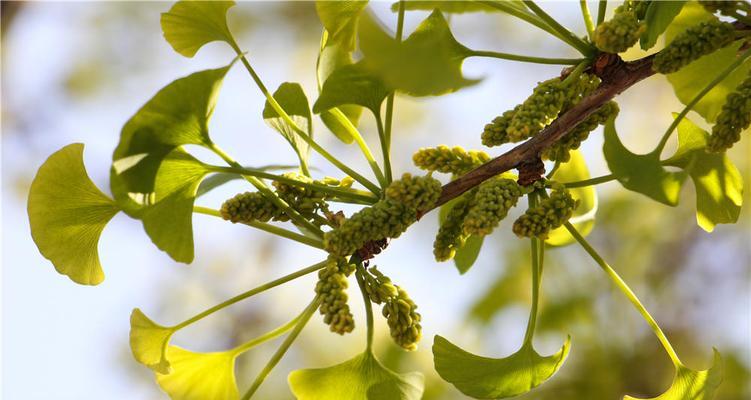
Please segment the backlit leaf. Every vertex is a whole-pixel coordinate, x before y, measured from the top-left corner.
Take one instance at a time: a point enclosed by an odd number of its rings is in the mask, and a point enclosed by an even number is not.
[[[193,206],[198,188],[202,180],[210,171],[206,166],[187,153],[177,148],[163,160],[156,176],[155,202],[143,210],[141,217],[144,228],[151,239],[157,247],[166,252],[176,261],[188,263],[194,259],[194,249],[192,225]]]
[[[672,206],[677,206],[680,189],[686,177],[686,172],[669,172],[662,167],[658,154],[654,153],[642,155],[634,154],[624,147],[616,133],[614,119],[610,118],[605,127],[603,152],[609,168],[623,186],[628,189],[645,195],[661,203]]]
[[[398,374],[384,367],[372,353],[366,351],[350,360],[327,368],[307,369],[293,371],[288,378],[291,389],[298,400],[360,400],[364,399],[373,400],[416,400],[421,398],[424,388],[424,379],[422,374],[415,372]]]
[[[345,65],[349,65],[353,63],[351,52],[344,49],[340,46],[330,42],[328,33],[325,30],[322,37],[321,49],[317,61],[316,75],[317,79],[319,94],[322,88],[322,85],[330,75],[336,69]],[[348,129],[334,115],[335,110],[332,109],[321,112],[319,116],[326,126],[338,139],[347,144],[352,143],[354,139]],[[350,122],[352,126],[357,127],[362,111],[362,107],[355,105],[343,105],[338,108]]]
[[[433,351],[436,370],[443,379],[451,383],[464,394],[477,399],[494,399],[511,397],[523,394],[540,385],[556,373],[567,357],[570,347],[570,338],[568,338],[560,350],[551,356],[545,357],[541,356],[532,348],[531,344],[526,344],[518,351],[510,356],[498,359],[483,357],[467,352],[453,344],[443,337],[436,335],[434,340]]]
[[[684,104],[688,103],[713,80],[728,65],[735,61],[739,47],[742,43],[738,42],[695,61],[677,72],[667,76],[679,100]],[[704,96],[692,109],[699,114],[709,122],[714,122],[719,114],[728,94],[732,92],[739,83],[746,78],[751,70],[751,63],[747,60]],[[666,31],[666,41],[669,42],[688,27],[716,17],[708,13],[698,2],[689,2],[683,8],[681,12],[670,25]]]
[[[211,142],[208,131],[208,122],[213,112],[222,81],[229,68],[227,67],[202,71],[174,81],[162,89],[137,112],[123,127],[119,143],[113,154],[113,165],[110,175],[110,185],[116,201],[131,216],[138,217],[143,208],[153,202],[154,182],[160,164],[166,155],[179,146],[187,144],[207,145]]]
[[[324,83],[319,97],[313,107],[313,112],[320,113],[334,107],[351,104],[359,105],[370,109],[374,115],[378,115],[383,100],[388,96],[389,92],[381,80],[364,68],[362,62],[346,65],[333,72]]]
[[[168,346],[167,355],[172,367],[172,372],[168,374],[155,373],[157,382],[163,391],[167,393],[172,400],[236,400],[240,398],[235,377],[235,360],[237,353],[232,351],[205,353],[199,353],[186,350],[176,346]]]
[[[491,12],[502,12],[501,10],[475,1],[421,1],[405,1],[405,10],[422,10],[431,11],[438,9],[447,13]],[[527,11],[522,1],[510,1],[506,0],[503,2],[515,7],[522,11]],[[392,3],[391,10],[395,12],[399,10],[399,3]]]
[[[452,92],[480,81],[467,79],[462,74],[462,64],[465,58],[471,55],[472,51],[455,40],[445,19],[439,10],[435,10],[429,17],[422,22],[410,36],[400,43],[392,37],[372,18],[363,18],[359,28],[360,46],[365,57],[363,62],[366,68],[382,79],[387,87],[414,96],[439,95]]]
[[[589,186],[585,187],[568,189],[574,199],[579,200],[579,205],[575,210],[569,222],[573,224],[582,236],[586,237],[594,227],[595,217],[598,205],[598,200],[596,191],[594,186]],[[555,173],[552,179],[561,182],[574,182],[589,179],[590,175],[584,158],[580,150],[574,150],[569,153],[571,157],[569,161],[560,165],[559,169]],[[544,243],[554,246],[563,246],[575,242],[575,239],[570,235],[565,227],[560,227],[551,231]]]
[[[667,28],[673,20],[680,12],[686,2],[685,0],[674,0],[672,1],[658,1],[650,2],[646,13],[644,21],[646,25],[646,30],[642,35],[640,39],[640,45],[642,49],[647,50],[655,45],[659,37]]]
[[[722,381],[722,362],[721,357],[718,351],[714,349],[714,359],[712,367],[707,370],[698,371],[692,370],[681,365],[677,367],[675,376],[673,382],[668,390],[662,394],[656,397],[648,399],[642,399],[629,396],[625,396],[623,400],[709,400],[713,399],[716,391]]]
[[[140,363],[161,374],[167,374],[171,372],[171,368],[166,354],[170,339],[175,330],[156,324],[144,314],[140,309],[136,308],[131,314],[130,321],[130,331],[129,340],[131,351],[135,359]]]
[[[355,35],[360,14],[367,5],[368,1],[316,1],[316,10],[321,21],[330,36],[330,40],[347,51],[352,51],[355,47]]]
[[[96,187],[87,174],[83,161],[83,144],[75,143],[66,146],[51,155],[39,169],[31,185],[28,200],[28,213],[32,237],[40,252],[44,257],[51,261],[58,272],[67,276],[76,283],[88,285],[96,285],[103,281],[104,277],[98,254],[98,244],[101,233],[108,222],[119,210],[116,204]]]
[[[485,236],[470,235],[465,242],[464,245],[457,249],[454,259],[454,262],[461,275],[462,274],[466,273],[473,265],[476,261],[479,255],[484,241]]]
[[[186,57],[193,57],[202,46],[213,41],[224,41],[234,47],[234,41],[227,25],[226,18],[227,10],[235,5],[235,1],[189,1],[183,0],[175,3],[169,11],[161,14],[161,26],[165,38],[175,51]]]
[[[286,113],[292,118],[294,122],[310,136],[312,137],[312,119],[309,104],[306,96],[302,88],[298,83],[284,82],[279,87],[272,95]],[[307,165],[307,161],[309,153],[309,144],[297,133],[293,129],[288,123],[284,121],[272,107],[270,103],[266,101],[262,114],[265,121],[276,130],[288,141],[295,151],[303,164]]]
[[[689,175],[694,183],[696,194],[697,224],[707,232],[712,232],[716,224],[736,222],[740,213],[742,202],[743,181],[740,172],[725,154],[708,153],[705,150],[709,134],[701,129],[688,119],[684,117],[678,125],[678,138],[679,146],[675,155],[665,162],[666,164],[684,169]]]

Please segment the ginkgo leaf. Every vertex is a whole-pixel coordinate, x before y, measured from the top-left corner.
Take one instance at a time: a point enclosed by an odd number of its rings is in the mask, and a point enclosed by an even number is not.
[[[594,185],[577,188],[568,189],[573,198],[579,201],[579,205],[575,210],[569,222],[573,224],[581,235],[585,237],[592,231],[595,221],[595,216],[598,206],[598,200],[596,191]],[[558,169],[552,177],[553,180],[561,182],[571,182],[589,179],[590,175],[584,158],[580,150],[574,150],[569,153],[571,157],[569,161],[560,165]],[[551,231],[544,243],[554,246],[564,246],[576,241],[565,227],[560,227]]]
[[[288,380],[291,390],[298,400],[360,400],[364,399],[373,400],[416,400],[421,398],[424,388],[424,380],[423,375],[417,372],[398,374],[384,367],[371,352],[367,351],[345,362],[326,368],[296,370],[289,374]]]
[[[316,11],[322,23],[329,34],[331,41],[346,51],[350,51],[354,50],[358,21],[360,15],[367,5],[368,1],[316,1]]]
[[[616,132],[614,119],[612,117],[605,125],[603,152],[609,168],[613,174],[625,188],[645,195],[657,201],[670,206],[674,206],[678,204],[680,190],[687,174],[683,171],[677,172],[669,172],[662,167],[658,153],[653,153],[642,155],[638,155],[631,152],[622,144]]]
[[[735,61],[738,50],[742,43],[737,42],[725,48],[714,52],[695,61],[675,73],[667,75],[667,79],[671,84],[678,99],[684,104],[691,102],[711,81],[715,79],[723,68]],[[751,63],[747,60],[705,95],[692,109],[698,113],[710,123],[714,122],[719,114],[728,94],[732,92],[748,75],[751,70]],[[666,41],[670,42],[679,34],[689,27],[710,19],[716,19],[713,15],[709,13],[697,2],[687,2],[680,13],[666,29]]]
[[[166,354],[170,339],[174,332],[174,329],[162,326],[154,322],[145,315],[140,309],[137,308],[132,311],[130,319],[130,329],[129,340],[131,351],[135,359],[140,363],[161,374],[167,374],[171,372],[170,364]]]
[[[352,55],[351,51],[344,50],[341,46],[329,42],[328,32],[324,31],[322,38],[321,47],[316,66],[316,75],[319,94],[323,84],[333,71],[342,66],[349,65],[353,63]],[[348,128],[334,115],[335,109],[332,109],[321,112],[319,116],[329,130],[341,141],[348,144],[352,143],[354,140]],[[357,105],[343,105],[338,108],[350,122],[353,127],[357,127],[362,111],[362,107]]]
[[[665,392],[657,397],[646,399],[638,398],[630,396],[625,396],[623,400],[712,400],[717,389],[720,385],[722,381],[722,362],[720,353],[714,348],[714,358],[712,367],[707,370],[698,371],[692,370],[681,365],[676,367],[676,373],[670,388]]]
[[[205,165],[181,149],[175,149],[162,162],[156,177],[155,194],[155,202],[143,210],[141,217],[145,230],[155,245],[167,253],[176,261],[190,263],[194,257],[194,246],[192,224],[193,207],[198,187],[205,176],[211,172]]]
[[[390,93],[381,80],[364,68],[362,62],[354,64],[346,65],[334,71],[324,83],[319,97],[313,107],[313,112],[319,113],[341,105],[356,104],[370,109],[374,115],[378,115],[383,101]]]
[[[83,163],[83,144],[75,143],[66,146],[51,155],[39,169],[31,185],[28,200],[28,213],[32,237],[41,254],[52,262],[57,271],[79,284],[94,285],[101,283],[104,277],[98,254],[98,243],[101,234],[106,225],[119,210],[118,206],[98,189],[90,179]]]
[[[445,0],[433,1],[424,1],[404,1],[405,10],[422,10],[431,11],[438,9],[447,13],[491,12],[503,12],[499,9],[479,2],[471,1],[449,1]],[[513,6],[523,11],[527,10],[522,1],[517,1],[503,0],[508,5]],[[399,3],[392,3],[391,10],[395,12],[399,10]]]
[[[237,353],[232,350],[223,352],[199,353],[186,350],[176,346],[169,346],[167,350],[167,356],[170,361],[172,372],[168,374],[155,373],[157,382],[163,391],[167,393],[172,400],[236,400],[240,398],[235,377],[235,360]]]
[[[116,201],[131,216],[138,217],[143,208],[153,202],[154,182],[159,165],[165,156],[178,146],[186,144],[206,145],[211,143],[208,132],[208,122],[213,112],[221,84],[230,66],[202,71],[176,80],[162,89],[137,112],[124,126],[121,133],[120,141],[113,154],[113,164],[110,175],[110,185]]]
[[[659,37],[668,27],[674,19],[680,12],[686,2],[685,0],[674,0],[672,1],[660,1],[650,2],[645,15],[644,21],[646,28],[640,39],[640,45],[642,49],[647,50],[655,45]]]
[[[175,3],[169,11],[161,14],[161,26],[165,38],[175,51],[186,57],[193,57],[202,46],[213,41],[224,41],[236,48],[234,40],[227,26],[226,16],[228,9],[235,5],[235,1],[190,1],[182,0]]]
[[[551,356],[544,357],[539,355],[533,348],[531,343],[527,343],[518,351],[510,356],[498,359],[483,357],[470,353],[456,346],[443,337],[436,335],[434,341],[433,349],[435,369],[443,379],[451,383],[464,394],[477,399],[494,399],[512,397],[525,393],[540,385],[556,373],[567,357],[570,347],[570,336],[560,350]]]
[[[462,275],[468,271],[475,263],[481,251],[485,236],[470,235],[465,242],[464,245],[457,249],[454,258],[454,262],[456,267]]]
[[[283,82],[274,93],[273,97],[287,114],[291,117],[294,122],[310,136],[312,137],[312,118],[308,100],[302,88],[299,83]],[[281,117],[272,107],[270,103],[266,101],[262,114],[264,120],[284,137],[288,141],[295,151],[303,164],[307,165],[307,161],[309,153],[309,144],[285,121]]]
[[[716,224],[723,224],[734,223],[738,220],[743,199],[743,180],[741,174],[729,158],[724,154],[707,153],[705,150],[709,134],[697,126],[687,118],[683,118],[678,126],[678,149],[675,155],[666,161],[666,165],[680,167],[688,173],[694,183],[696,195],[697,224],[707,232],[712,232]]]
[[[400,43],[393,38],[372,18],[362,18],[359,31],[360,47],[365,57],[363,61],[366,68],[380,78],[389,89],[397,90],[413,96],[439,95],[452,92],[480,81],[464,78],[462,71],[462,65],[465,58],[474,54],[471,50],[456,41],[445,19],[439,10],[435,10],[428,18],[424,20],[408,38]]]

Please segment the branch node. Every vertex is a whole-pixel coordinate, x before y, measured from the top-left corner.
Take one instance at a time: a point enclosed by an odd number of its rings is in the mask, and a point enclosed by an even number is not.
[[[533,158],[524,160],[518,164],[519,177],[517,183],[522,186],[528,186],[544,178],[545,172],[545,167],[539,155]]]

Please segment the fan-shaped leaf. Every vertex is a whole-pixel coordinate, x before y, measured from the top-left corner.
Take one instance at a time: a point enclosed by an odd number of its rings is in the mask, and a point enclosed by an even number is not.
[[[555,374],[567,357],[570,347],[569,337],[557,353],[547,357],[542,357],[532,348],[531,344],[525,344],[520,350],[508,357],[499,359],[483,357],[467,352],[453,344],[443,337],[436,335],[433,347],[434,360],[436,370],[443,379],[451,383],[464,394],[477,399],[494,399],[512,397],[525,393],[538,386]]]
[[[642,399],[629,396],[625,396],[623,400],[711,400],[722,381],[722,361],[719,353],[715,348],[714,353],[714,359],[712,367],[707,370],[697,371],[689,369],[683,366],[677,366],[676,373],[673,382],[668,390],[662,394],[656,397],[648,399]]]
[[[182,0],[175,3],[169,11],[161,14],[161,26],[165,38],[175,51],[186,57],[193,57],[202,46],[212,41],[224,41],[235,47],[233,38],[228,28],[226,20],[227,10],[235,5],[235,1],[188,1]]]
[[[167,374],[171,372],[170,364],[166,354],[170,339],[174,332],[172,328],[162,326],[155,323],[144,314],[140,309],[136,308],[131,314],[130,321],[130,345],[131,351],[135,359],[140,363],[161,374]]]
[[[454,262],[461,275],[465,273],[473,266],[477,259],[484,243],[484,236],[470,235],[465,242],[464,245],[457,249],[454,259]]]
[[[306,131],[308,135],[312,137],[312,120],[310,108],[307,98],[302,88],[298,83],[284,82],[279,87],[272,95],[286,113],[294,120],[298,127]],[[309,144],[286,122],[281,117],[272,107],[268,100],[265,104],[262,114],[265,121],[276,130],[288,141],[295,151],[303,164],[307,165],[307,161],[309,152]]]
[[[153,202],[154,182],[159,165],[166,155],[176,147],[186,144],[206,145],[211,143],[208,132],[208,122],[212,114],[222,81],[228,70],[229,66],[221,68],[202,71],[174,81],[162,89],[137,112],[123,127],[119,144],[113,153],[113,165],[110,176],[111,189],[119,205],[131,216],[138,217],[143,207]]]
[[[176,346],[169,346],[166,352],[172,367],[172,372],[166,375],[155,373],[158,384],[173,400],[236,400],[240,398],[235,377],[235,360],[237,353],[233,351],[206,353],[198,353],[186,350]]]
[[[51,155],[39,169],[31,185],[28,200],[28,213],[32,237],[41,254],[52,262],[58,272],[67,276],[76,283],[88,285],[95,285],[103,281],[104,277],[98,254],[98,244],[101,233],[108,222],[119,210],[116,204],[96,187],[87,174],[83,161],[83,144],[75,143],[66,146]]]
[[[416,372],[398,374],[384,367],[372,353],[367,351],[343,363],[326,368],[297,370],[292,372],[288,379],[293,394],[300,400],[328,400],[332,399],[343,400],[416,400],[421,398],[424,388],[423,375]]]
[[[322,88],[322,85],[330,75],[336,69],[345,65],[349,65],[353,63],[351,52],[346,50],[334,43],[330,43],[328,33],[324,31],[322,39],[321,48],[317,62],[317,68],[316,72],[319,94]],[[320,118],[331,132],[340,140],[347,144],[352,143],[354,139],[348,129],[334,115],[335,110],[327,110],[320,113]],[[350,122],[352,126],[357,127],[362,111],[362,107],[355,105],[343,105],[338,108]]]
[[[574,225],[582,236],[586,236],[590,233],[594,226],[596,213],[598,205],[597,193],[594,186],[586,186],[588,187],[574,188],[570,189],[571,195],[580,202],[569,222]],[[561,165],[552,178],[554,180],[561,182],[571,182],[589,179],[590,175],[584,158],[580,150],[575,150],[570,152],[571,157],[569,161]],[[575,242],[575,239],[570,235],[565,227],[560,227],[551,231],[545,243],[554,246],[563,246]]]
[[[687,104],[713,80],[714,80],[723,68],[735,61],[738,49],[743,44],[738,42],[697,60],[677,72],[667,76],[677,97],[682,103]],[[746,78],[751,70],[751,64],[748,60],[707,93],[692,109],[699,114],[709,122],[714,122],[719,114],[727,96]],[[690,26],[715,17],[709,13],[697,2],[688,2],[683,8],[680,14],[675,18],[666,31],[666,41],[670,41]]]
[[[374,115],[378,115],[383,100],[388,96],[389,92],[381,80],[364,68],[362,62],[346,65],[333,72],[324,83],[319,97],[313,107],[313,112],[319,113],[341,105],[356,104],[370,109]]]
[[[660,1],[650,2],[645,17],[646,29],[640,39],[640,45],[642,49],[647,50],[655,45],[659,37],[667,28],[673,20],[680,12],[686,2],[685,0],[675,0],[671,1]]]
[[[686,177],[686,172],[667,172],[660,163],[659,154],[653,153],[642,155],[634,154],[624,147],[616,133],[614,119],[610,118],[605,127],[603,152],[610,170],[625,188],[645,195],[661,203],[672,206],[677,206],[680,189]]]
[[[316,1],[316,10],[321,21],[330,36],[330,41],[347,51],[353,51],[355,47],[355,35],[360,14],[367,5],[368,1]]]
[[[684,169],[689,175],[694,183],[696,194],[697,224],[707,232],[712,232],[716,224],[726,223],[735,223],[739,216],[743,199],[743,180],[739,171],[725,154],[708,153],[705,150],[709,134],[685,117],[678,125],[678,138],[679,146],[675,155],[665,162],[666,164]]]

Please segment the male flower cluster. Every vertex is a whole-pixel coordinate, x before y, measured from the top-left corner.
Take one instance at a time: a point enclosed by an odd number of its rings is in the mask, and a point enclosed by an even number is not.
[[[509,210],[516,205],[518,200],[524,193],[524,189],[513,180],[504,178],[493,178],[481,184],[463,221],[463,230],[465,234],[473,234],[483,236],[490,234],[506,216]]]
[[[413,163],[419,168],[430,172],[434,171],[444,173],[448,173],[456,175],[461,175],[477,167],[490,160],[490,156],[486,153],[482,151],[472,150],[468,151],[459,146],[449,147],[445,145],[439,145],[438,147],[432,148],[420,148],[413,156]]]
[[[404,289],[392,283],[390,279],[379,271],[375,266],[364,272],[365,291],[371,301],[377,304],[383,304],[382,314],[386,318],[392,338],[398,345],[407,350],[415,350],[421,337],[421,315],[416,312],[417,306],[410,298]]]
[[[535,207],[530,208],[514,222],[512,230],[517,236],[524,237],[536,237],[540,239],[546,239],[550,231],[561,226],[570,218],[578,203],[562,185],[556,184],[548,198],[544,199]]]
[[[708,142],[707,149],[711,152],[717,153],[722,152],[732,147],[732,145],[740,140],[740,133],[751,125],[751,72],[748,77],[736,87],[735,91],[728,95],[715,124]]]
[[[735,29],[732,24],[714,19],[709,21],[705,21],[690,27],[680,34],[661,51],[655,57],[653,63],[653,69],[657,72],[664,74],[673,73],[701,57],[712,53],[732,43],[735,39]]]
[[[316,285],[315,290],[316,294],[321,297],[321,303],[318,311],[324,316],[324,322],[330,326],[330,330],[341,335],[351,332],[355,327],[354,319],[348,304],[348,297],[346,291],[348,287],[348,282],[347,277],[354,271],[355,266],[346,262],[344,258],[329,257],[327,265],[319,271],[318,275],[319,279]]]
[[[586,140],[591,132],[600,125],[605,123],[611,117],[618,114],[619,108],[616,102],[610,101],[603,105],[583,121],[574,127],[571,131],[561,138],[551,146],[546,148],[542,151],[541,156],[545,159],[556,161],[567,162],[570,158],[569,152],[580,147],[581,143]]]
[[[638,41],[640,36],[646,29],[646,25],[638,19],[637,8],[641,2],[626,1],[624,4],[615,9],[613,18],[600,24],[595,30],[594,43],[599,50],[608,53],[620,53],[625,51],[631,47]]]

